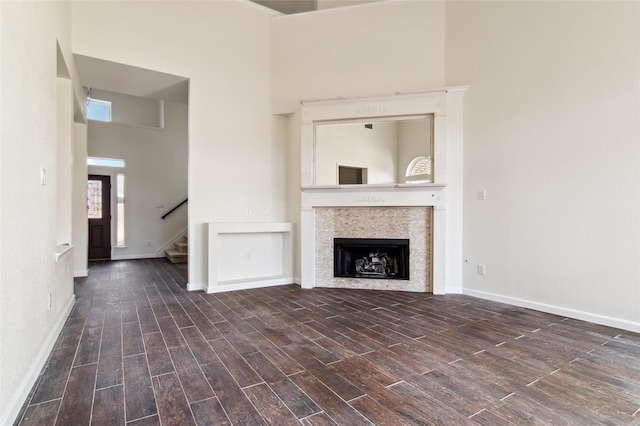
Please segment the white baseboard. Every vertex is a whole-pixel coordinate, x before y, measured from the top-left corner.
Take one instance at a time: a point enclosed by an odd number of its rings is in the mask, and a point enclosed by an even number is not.
[[[288,277],[286,278],[263,279],[261,280],[247,281],[228,283],[227,284],[221,283],[218,285],[207,288],[207,293],[216,293],[239,290],[243,290],[266,287],[273,286],[293,284],[295,279]]]
[[[73,294],[60,314],[53,327],[44,341],[36,357],[27,372],[24,378],[10,400],[0,419],[0,424],[5,425],[13,424],[26,400],[40,373],[44,367],[62,329],[75,304],[75,294]]]
[[[191,282],[187,283],[186,288],[189,291],[194,291],[205,290],[205,286],[203,284],[189,283]]]
[[[612,327],[631,331],[636,333],[640,332],[640,323],[618,318],[558,306],[512,297],[470,289],[463,289],[463,294],[480,298],[513,305],[576,319]]]
[[[112,260],[127,260],[146,259],[150,259],[159,257],[154,254],[129,254],[131,255],[126,255],[112,256]]]
[[[74,271],[73,277],[76,278],[87,277],[88,275],[88,268],[87,270],[81,271]]]
[[[447,287],[446,290],[446,294],[463,294],[464,292],[463,288],[461,287]]]

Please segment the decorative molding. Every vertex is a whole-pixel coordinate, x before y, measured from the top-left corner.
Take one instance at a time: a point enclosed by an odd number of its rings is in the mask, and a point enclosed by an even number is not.
[[[362,107],[353,112],[355,113],[353,114],[375,114],[388,112],[385,108],[377,106],[365,106],[367,107]]]
[[[384,203],[385,199],[379,196],[375,195],[368,195],[366,196],[358,197],[353,201],[356,203]]]
[[[348,192],[379,191],[403,190],[408,192],[412,190],[417,191],[425,189],[440,189],[444,188],[448,185],[444,183],[410,183],[408,184],[378,184],[356,185],[326,185],[302,186],[301,189],[304,192],[312,192],[333,191],[338,190]]]
[[[390,206],[394,207],[407,206],[444,206],[446,202],[444,184],[403,184],[399,185],[355,185],[341,186],[303,187],[301,200],[302,208],[326,207],[369,206]]]

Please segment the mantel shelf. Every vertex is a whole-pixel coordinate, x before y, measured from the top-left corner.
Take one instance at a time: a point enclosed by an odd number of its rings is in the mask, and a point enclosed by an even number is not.
[[[327,185],[305,186],[301,187],[302,192],[325,192],[329,191],[352,192],[374,192],[378,191],[382,192],[389,191],[404,191],[435,190],[443,189],[448,185],[445,183],[412,183],[410,184],[378,184],[356,185]]]

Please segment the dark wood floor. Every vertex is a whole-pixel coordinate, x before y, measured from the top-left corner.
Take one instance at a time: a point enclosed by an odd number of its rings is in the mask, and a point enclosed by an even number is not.
[[[606,425],[640,424],[640,335],[633,333],[461,295],[434,296],[426,294],[325,289],[302,290],[294,285],[208,295],[184,290],[187,265],[172,265],[163,259],[93,263],[88,278],[76,281],[77,303],[17,423],[24,425],[184,425],[195,424],[282,425],[297,424],[310,425],[545,424]]]

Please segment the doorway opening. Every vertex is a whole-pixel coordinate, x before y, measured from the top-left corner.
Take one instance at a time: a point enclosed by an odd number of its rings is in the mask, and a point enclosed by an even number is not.
[[[110,195],[111,187],[110,176],[100,175],[89,175],[87,183],[87,207],[88,229],[88,260],[94,260],[111,259],[111,231],[110,226],[111,218]]]

